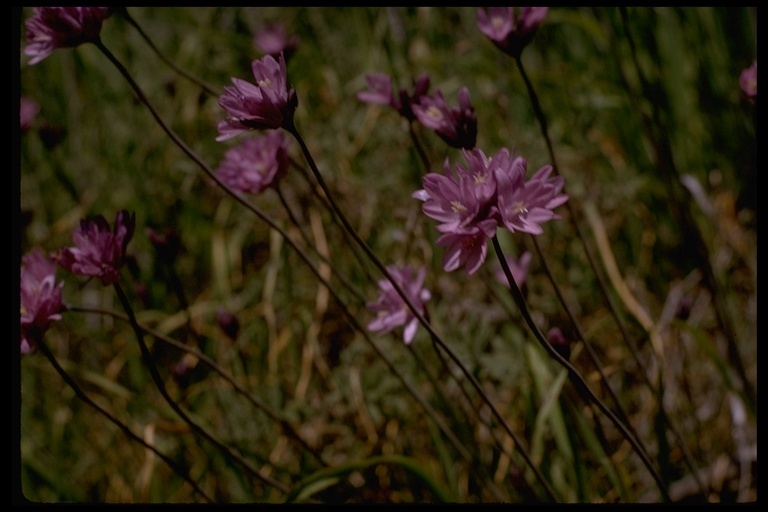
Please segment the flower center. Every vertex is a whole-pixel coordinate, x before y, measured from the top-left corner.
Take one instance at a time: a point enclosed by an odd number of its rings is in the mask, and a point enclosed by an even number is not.
[[[486,176],[480,173],[475,173],[473,176],[474,183],[477,185],[484,184],[486,183]]]
[[[491,24],[493,28],[497,30],[501,28],[504,23],[504,19],[502,17],[498,16],[493,16],[491,19]]]
[[[270,88],[272,87],[272,83],[270,79],[268,78],[264,78],[266,79],[260,80],[258,81],[258,85],[262,87]]]
[[[516,201],[512,206],[512,210],[514,214],[527,214],[528,210],[525,204],[519,201]]]
[[[461,202],[457,200],[454,200],[450,202],[452,210],[457,213],[460,213],[466,211],[467,209]]]
[[[428,116],[433,119],[438,120],[442,119],[443,115],[441,111],[436,107],[434,105],[430,105],[427,109],[426,112],[427,116]]]

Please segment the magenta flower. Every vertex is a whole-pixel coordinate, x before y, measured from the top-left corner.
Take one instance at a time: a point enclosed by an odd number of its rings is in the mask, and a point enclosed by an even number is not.
[[[564,182],[562,177],[550,178],[552,166],[542,167],[529,181],[525,181],[526,163],[524,158],[515,156],[504,147],[493,157],[486,156],[482,150],[475,148],[471,151],[462,150],[468,166],[457,164],[455,176],[451,174],[449,163],[446,159],[444,174],[430,173],[421,180],[424,188],[413,193],[412,197],[423,201],[422,212],[439,222],[437,229],[443,234],[437,239],[437,244],[447,248],[442,267],[448,272],[465,265],[468,274],[474,273],[485,260],[487,253],[487,238],[493,237],[498,226],[502,225],[512,232],[521,231],[539,235],[542,231],[540,224],[560,217],[551,210],[567,202],[568,196],[561,193]]]
[[[524,47],[531,42],[536,32],[548,13],[548,7],[492,7],[485,9],[478,9],[477,13],[479,29],[502,51],[514,57],[520,55]]]
[[[473,275],[487,258],[487,239],[495,235],[498,223],[495,219],[489,218],[478,222],[467,228],[460,228],[442,235],[436,240],[437,244],[447,248],[443,260],[443,267],[445,271],[450,272],[464,266],[468,275]]]
[[[219,101],[220,106],[226,110],[229,117],[218,124],[219,135],[215,140],[222,141],[254,129],[263,129],[292,128],[294,113],[298,103],[295,90],[288,85],[285,60],[282,54],[275,60],[270,54],[259,60],[253,60],[252,71],[256,80],[256,84],[232,77],[233,87],[227,86]]]
[[[415,81],[413,86],[414,92],[410,93],[404,88],[400,88],[396,96],[392,79],[387,75],[383,73],[374,73],[366,75],[366,79],[368,86],[368,90],[358,92],[357,97],[359,100],[367,103],[389,105],[409,121],[415,120],[416,118],[412,107],[418,103],[427,92],[430,84],[430,80],[428,74],[423,74]]]
[[[277,58],[282,53],[286,61],[290,58],[297,49],[300,39],[296,34],[289,38],[286,33],[285,28],[282,24],[268,24],[254,34],[253,45],[263,53]]]
[[[743,70],[739,78],[739,83],[742,90],[747,97],[751,99],[756,99],[757,93],[757,63],[756,59],[751,66]]]
[[[367,325],[368,330],[386,333],[399,326],[405,325],[403,339],[406,344],[410,344],[414,337],[418,327],[419,320],[413,313],[389,280],[385,278],[378,282],[380,294],[376,301],[366,303],[367,307],[378,316]],[[410,266],[399,267],[395,266],[387,266],[388,271],[411,301],[420,314],[424,313],[424,302],[430,299],[431,295],[429,291],[423,287],[426,273],[426,269],[421,265],[414,276],[414,268]]]
[[[28,64],[33,65],[46,58],[57,48],[74,47],[87,42],[94,42],[98,40],[103,21],[112,14],[112,8],[106,7],[35,7],[33,16],[24,21],[27,31],[26,38],[27,44],[24,49],[24,54],[32,57]]]
[[[522,290],[523,286],[525,283],[532,256],[530,252],[526,251],[517,259],[508,256],[505,258],[513,278],[517,286]],[[498,281],[509,287],[509,283],[503,270],[500,268],[495,272],[495,276]]]
[[[55,283],[56,265],[55,261],[47,257],[38,249],[34,249],[22,257],[22,263],[20,273],[20,346],[21,354],[28,354],[35,350],[40,336],[48,329],[52,322],[61,319],[62,301],[61,289],[63,282]]]
[[[21,96],[20,101],[20,124],[21,132],[24,133],[32,127],[36,116],[40,109],[39,103],[29,98]]]
[[[519,176],[510,177],[507,173],[497,172],[498,209],[503,225],[511,232],[519,231],[537,235],[543,232],[540,224],[552,220],[562,218],[552,210],[568,201],[568,195],[560,193],[564,184],[564,179],[560,177],[548,178],[553,169],[548,165],[539,169],[531,179],[526,182]]]
[[[79,275],[98,277],[104,285],[118,283],[120,279],[119,271],[126,259],[126,247],[133,235],[135,226],[135,215],[123,210],[117,213],[113,230],[110,232],[110,226],[103,216],[81,220],[80,227],[73,232],[73,239],[75,246],[62,249],[59,253],[58,258],[59,265],[69,271]]]
[[[227,151],[216,173],[219,178],[230,187],[239,191],[252,194],[258,194],[270,186],[276,185],[279,179],[286,174],[289,163],[286,141],[280,132],[273,131],[263,136],[246,139],[242,144]]]
[[[425,126],[433,130],[451,147],[470,149],[475,147],[477,136],[477,117],[471,104],[469,92],[466,87],[462,87],[458,94],[459,102],[459,108],[450,108],[446,103],[441,91],[437,90],[434,97],[422,96],[418,103],[412,106],[413,112],[418,120]]]

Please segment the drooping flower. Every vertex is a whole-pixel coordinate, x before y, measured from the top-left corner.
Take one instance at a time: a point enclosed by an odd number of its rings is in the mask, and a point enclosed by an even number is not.
[[[414,121],[416,117],[413,111],[413,106],[419,103],[422,97],[425,96],[429,88],[430,82],[428,74],[423,74],[413,83],[413,93],[409,93],[407,89],[403,88],[399,89],[397,94],[395,94],[392,78],[383,73],[373,73],[366,75],[366,79],[368,86],[368,90],[361,91],[357,93],[357,98],[361,101],[368,103],[389,105],[405,118],[409,121]]]
[[[59,265],[69,271],[79,275],[98,277],[104,285],[117,283],[120,279],[120,268],[126,263],[126,247],[133,235],[135,227],[135,215],[124,210],[117,212],[113,231],[102,215],[80,221],[80,226],[72,234],[75,246],[62,249],[59,253],[58,258]]]
[[[39,103],[29,98],[22,96],[20,99],[20,128],[22,133],[27,132],[33,125],[35,118],[40,109]]]
[[[284,176],[289,165],[289,160],[286,141],[280,132],[272,131],[263,136],[250,138],[238,146],[227,151],[216,173],[219,178],[232,188],[245,193],[258,194],[267,188],[276,184],[279,179]]]
[[[436,240],[437,244],[447,248],[443,260],[443,267],[445,271],[450,272],[464,266],[468,275],[474,274],[486,260],[487,254],[487,239],[495,234],[497,227],[497,221],[491,217],[480,221],[469,227],[457,229],[443,234]]]
[[[57,48],[74,47],[84,43],[98,40],[103,21],[112,14],[113,9],[109,7],[35,7],[33,16],[24,21],[27,29],[26,38],[27,43],[24,49],[24,54],[32,57],[29,64],[33,65],[46,58]]]
[[[478,21],[478,28],[502,51],[514,57],[520,55],[524,47],[531,42],[536,32],[548,13],[548,7],[491,7],[486,9],[478,9],[477,13]]]
[[[277,61],[269,54],[259,60],[253,60],[252,71],[257,84],[232,77],[233,86],[225,86],[225,92],[219,99],[220,106],[226,110],[229,117],[218,124],[219,135],[215,140],[222,141],[254,129],[266,129],[289,128],[293,126],[294,113],[298,103],[295,91],[288,83],[284,56],[280,54]]]
[[[522,290],[525,283],[532,256],[529,251],[525,251],[520,257],[519,259],[507,256],[505,259],[515,282],[518,287]],[[509,283],[503,270],[500,267],[495,274],[497,280],[509,287]]]
[[[433,130],[451,147],[470,149],[475,147],[477,136],[477,116],[471,103],[469,91],[466,87],[462,87],[458,94],[459,108],[452,108],[448,106],[440,90],[437,90],[434,97],[422,96],[417,104],[412,105],[412,110],[416,117],[424,126]]]
[[[259,30],[255,32],[253,41],[255,47],[265,54],[278,58],[282,52],[286,61],[290,58],[297,49],[300,39],[297,35],[287,36],[285,27],[282,24],[277,23],[273,24],[268,24]]]
[[[21,354],[27,354],[34,351],[40,336],[48,329],[52,322],[61,319],[62,301],[61,289],[63,282],[56,283],[56,264],[54,260],[45,256],[39,249],[34,249],[22,256],[22,263],[20,273],[20,332],[21,336],[20,345]]]
[[[742,90],[747,97],[751,99],[756,99],[757,93],[757,64],[756,59],[751,66],[743,70],[741,74],[740,73],[739,83]]]
[[[539,169],[530,180],[524,182],[520,179],[514,179],[502,172],[497,173],[498,211],[504,226],[512,233],[518,231],[537,235],[543,232],[540,224],[552,220],[562,218],[552,210],[569,200],[566,194],[561,193],[565,180],[561,177],[548,178],[554,168],[548,165]]]
[[[367,325],[368,330],[386,333],[399,326],[405,325],[403,339],[406,344],[410,344],[414,337],[418,327],[418,318],[413,313],[389,280],[385,278],[378,282],[380,293],[378,299],[365,305],[378,316]],[[402,289],[420,314],[424,313],[424,303],[431,298],[431,293],[423,287],[427,270],[422,266],[416,270],[411,266],[406,265],[401,267],[391,265],[386,267],[389,273]]]

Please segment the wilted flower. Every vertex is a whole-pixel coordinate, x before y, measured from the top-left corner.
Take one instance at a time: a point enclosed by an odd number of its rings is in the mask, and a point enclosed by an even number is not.
[[[123,210],[117,213],[113,232],[103,216],[81,220],[80,227],[73,232],[74,247],[69,247],[61,250],[58,257],[59,264],[67,270],[76,274],[94,277],[98,277],[104,285],[108,285],[119,282],[120,276],[119,271],[126,261],[126,247],[133,235],[135,226],[135,215]]]
[[[20,124],[21,132],[23,133],[27,131],[31,128],[35,118],[40,109],[39,103],[29,98],[21,96],[20,101]]]
[[[225,92],[219,99],[220,106],[225,109],[229,117],[218,124],[219,135],[216,140],[221,141],[231,138],[241,133],[254,129],[266,129],[289,128],[293,126],[293,118],[298,102],[294,89],[288,83],[284,57],[282,53],[276,61],[270,54],[259,60],[253,60],[252,71],[256,80],[256,84],[232,77],[233,87],[229,86],[225,87]]]
[[[471,104],[469,92],[466,87],[462,87],[458,94],[459,102],[459,108],[450,108],[446,103],[441,91],[437,90],[434,97],[422,96],[417,104],[412,105],[413,112],[418,120],[425,126],[433,130],[451,147],[470,149],[475,147],[477,136],[477,117]]]
[[[242,144],[227,151],[217,171],[217,176],[230,187],[244,193],[258,194],[270,186],[275,185],[280,178],[286,173],[289,163],[286,142],[281,132],[270,132],[263,136],[246,139]]]
[[[756,59],[751,66],[743,70],[741,74],[740,73],[739,83],[742,90],[747,97],[751,99],[755,99],[757,95],[757,64]]]
[[[254,46],[263,53],[277,58],[282,53],[286,61],[293,55],[298,46],[300,39],[296,34],[289,38],[286,33],[284,25],[279,24],[269,24],[259,30],[254,35]]]
[[[426,73],[420,76],[414,83],[414,92],[410,93],[404,88],[400,88],[397,95],[394,92],[394,86],[391,77],[383,73],[375,73],[366,75],[369,90],[357,92],[357,96],[359,100],[367,103],[389,105],[409,121],[415,120],[416,118],[412,107],[417,104],[428,91],[430,83],[429,77]]]
[[[33,16],[24,21],[27,31],[26,38],[27,44],[24,49],[24,54],[32,57],[28,64],[36,64],[48,56],[57,48],[74,47],[84,43],[98,40],[103,21],[112,14],[112,8],[106,7],[35,7]]]
[[[515,282],[518,287],[522,290],[525,283],[532,256],[530,252],[526,251],[520,256],[519,260],[508,256],[505,259]],[[509,286],[509,283],[503,270],[500,267],[495,274],[496,279],[507,286]]]
[[[525,46],[531,42],[538,28],[545,18],[548,12],[548,7],[491,7],[487,9],[478,9],[477,13],[479,29],[502,51],[513,56],[519,56]]]
[[[381,293],[376,301],[367,303],[368,308],[377,314],[376,318],[368,324],[367,329],[373,331],[388,332],[401,325],[405,325],[403,337],[405,343],[410,344],[414,337],[418,326],[418,319],[413,313],[389,280],[385,278],[377,282]],[[430,299],[431,295],[429,291],[423,287],[426,273],[426,269],[421,265],[414,276],[414,268],[410,266],[399,267],[395,266],[387,266],[388,272],[403,290],[420,314],[424,314],[424,302]]]
[[[20,349],[22,354],[27,354],[35,350],[39,338],[49,327],[52,321],[61,320],[62,300],[61,289],[63,283],[55,284],[56,262],[47,257],[38,249],[34,249],[22,257],[22,263],[20,273]]]
[[[564,335],[559,327],[553,327],[548,332],[547,339],[551,346],[566,360],[570,358],[571,349],[570,346],[570,342]]]

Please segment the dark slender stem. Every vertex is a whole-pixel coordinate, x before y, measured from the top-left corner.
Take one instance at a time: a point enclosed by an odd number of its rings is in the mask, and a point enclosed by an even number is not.
[[[385,353],[370,337],[357,320],[355,316],[350,313],[336,291],[323,277],[308,257],[278,225],[267,215],[244,199],[216,176],[213,170],[186,144],[169,127],[160,116],[124,67],[99,40],[96,44],[127,80],[139,98],[145,105],[161,127],[176,145],[186,154],[219,186],[242,205],[280,234],[295,251],[316,277],[330,292],[354,327],[361,332],[377,353],[442,431],[457,447],[461,453],[460,444],[448,427],[404,376]]]
[[[290,492],[290,488],[284,484],[263,473],[253,466],[241,456],[235,452],[190,418],[169,394],[165,386],[163,379],[143,338],[143,331],[137,322],[134,313],[126,296],[119,284],[115,282],[114,287],[118,297],[127,315],[136,336],[140,349],[142,358],[149,371],[155,385],[166,402],[192,430],[206,439],[239,464],[251,474],[264,483],[277,489],[286,494]]]
[[[416,307],[397,281],[392,276],[384,265],[356,231],[343,213],[333,197],[313,159],[306,144],[295,126],[284,127],[297,140],[312,171],[331,205],[334,212],[344,227],[373,263],[385,276],[413,314],[429,333],[435,343],[439,345],[461,370],[471,383],[483,400],[491,409],[494,415],[517,444],[517,448],[535,474],[538,481],[542,484],[551,500],[556,501],[555,495],[549,484],[544,478],[519,439],[485,392],[478,381],[455,354],[440,337],[421,312]]]
[[[42,338],[42,336],[37,336],[37,346],[65,382],[68,385],[73,389],[75,393],[81,400],[95,409],[112,423],[122,430],[130,439],[142,445],[154,453],[159,457],[180,476],[192,486],[194,490],[202,496],[208,502],[214,501],[211,497],[207,495],[189,475],[185,469],[181,467],[174,461],[135,433],[126,425],[110,413],[96,403],[85,393],[68,373],[62,368],[49,348]]]
[[[126,20],[130,24],[138,31],[141,36],[162,61],[168,65],[178,73],[202,88],[206,93],[212,96],[219,96],[221,93],[217,91],[214,87],[206,83],[201,79],[191,74],[179,67],[171,60],[164,55],[135,20],[128,12],[127,8],[122,6],[117,9]]]
[[[525,300],[513,277],[505,258],[497,237],[495,234],[492,240],[494,248],[505,275],[509,283],[511,294],[532,334],[549,355],[568,371],[572,381],[598,408],[602,413],[606,415],[631,445],[651,474],[656,482],[665,501],[669,502],[670,498],[663,480],[651,462],[647,454],[625,425],[618,418],[594,393],[574,367],[561,355],[554,349],[536,325],[528,310]]]

